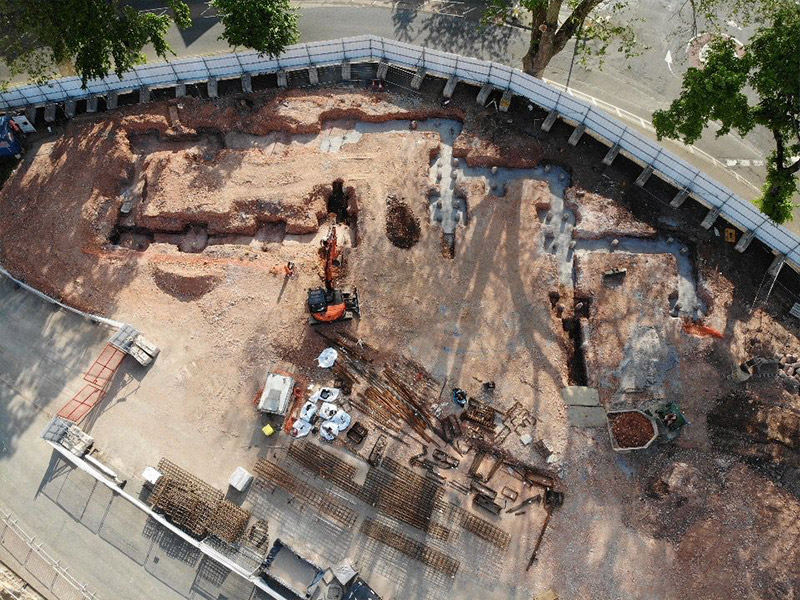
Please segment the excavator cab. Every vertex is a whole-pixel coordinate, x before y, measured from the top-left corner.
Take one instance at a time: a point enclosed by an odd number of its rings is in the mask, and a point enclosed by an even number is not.
[[[320,288],[308,290],[307,304],[311,317],[308,322],[313,325],[318,324],[325,324],[343,320],[348,320],[361,315],[357,290],[354,289],[352,293],[343,292],[337,289],[327,290]]]

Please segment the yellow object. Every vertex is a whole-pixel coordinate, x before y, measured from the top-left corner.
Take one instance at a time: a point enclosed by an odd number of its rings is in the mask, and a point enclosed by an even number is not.
[[[535,597],[534,600],[559,600],[557,595],[551,588],[545,592]]]
[[[725,231],[725,238],[726,242],[732,243],[736,242],[736,230],[732,228],[726,228]]]
[[[267,436],[271,436],[275,431],[273,427],[269,424],[266,425],[266,426],[262,428],[262,432]]]

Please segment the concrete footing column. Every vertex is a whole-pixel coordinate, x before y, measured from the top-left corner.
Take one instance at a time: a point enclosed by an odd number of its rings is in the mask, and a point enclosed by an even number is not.
[[[749,230],[744,233],[735,246],[735,250],[741,253],[745,251],[749,246],[755,236],[755,232]]]
[[[376,75],[378,79],[385,79],[388,72],[389,63],[382,61],[379,64]]]
[[[176,98],[181,98],[186,96],[186,84],[180,82],[176,84],[175,91]]]
[[[586,130],[586,126],[581,122],[574,130],[567,142],[572,146],[577,146],[579,141]]]
[[[636,180],[635,184],[640,187],[644,187],[647,181],[654,171],[653,165],[648,165],[642,172]]]
[[[459,80],[453,74],[448,80],[445,86],[443,93],[443,97],[447,99],[452,98],[455,88]]]
[[[786,256],[783,254],[777,254],[768,268],[768,274],[773,277],[777,278],[780,272],[780,271],[786,260]]]
[[[98,109],[98,98],[95,96],[91,96],[87,99],[86,108],[86,113],[96,113]]]
[[[319,85],[319,77],[317,68],[314,66],[310,66],[308,69],[309,81],[311,85]]]
[[[618,155],[620,150],[620,145],[616,142],[608,151],[602,160],[602,163],[607,166],[610,166]]]
[[[492,85],[486,82],[482,87],[477,96],[476,101],[477,104],[484,105],[486,102],[493,89]]]
[[[548,114],[541,126],[541,130],[546,132],[550,132],[558,117],[558,112],[553,108]]]
[[[513,98],[513,93],[510,89],[506,89],[503,93],[499,104],[499,108],[500,112],[508,112],[512,98]]]
[[[51,123],[55,121],[56,117],[56,104],[50,104],[45,106],[44,114],[44,118],[46,122]]]
[[[139,103],[145,103],[149,102],[150,96],[150,90],[148,86],[143,85],[139,89]]]
[[[419,67],[412,78],[411,83],[411,88],[415,90],[419,90],[426,75],[426,71],[423,67]]]
[[[341,68],[341,77],[343,81],[351,81],[351,65],[349,61],[343,61]]]
[[[244,93],[252,93],[252,79],[250,74],[243,74],[241,77],[241,88]]]
[[[65,104],[64,110],[67,118],[74,118],[76,114],[76,101],[72,100],[67,100]]]
[[[670,206],[674,208],[679,208],[685,201],[689,197],[689,192],[688,188],[684,188],[678,192],[670,203]]]
[[[25,115],[29,122],[33,125],[35,125],[36,117],[37,110],[36,107],[28,107],[25,112]]]
[[[218,81],[215,77],[210,77],[207,81],[207,93],[210,98],[218,98]]]
[[[718,208],[711,209],[701,223],[701,226],[705,229],[709,230],[721,213],[721,207],[716,207]]]
[[[286,71],[282,70],[277,72],[277,83],[279,88],[288,88],[288,80]]]

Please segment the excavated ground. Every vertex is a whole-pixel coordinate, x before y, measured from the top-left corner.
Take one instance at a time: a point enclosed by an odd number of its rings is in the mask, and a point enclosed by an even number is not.
[[[57,137],[38,140],[0,193],[0,263],[25,281],[75,306],[132,323],[163,350],[149,371],[127,364],[90,429],[97,445],[120,472],[134,474],[165,456],[222,489],[232,471],[272,452],[261,431],[252,403],[267,370],[280,365],[323,385],[332,379],[314,360],[326,343],[306,326],[305,291],[320,284],[319,242],[335,223],[346,248],[342,287],[359,287],[363,317],[342,327],[385,353],[405,354],[426,367],[448,389],[458,385],[477,397],[483,381],[495,381],[494,407],[502,412],[519,400],[537,419],[532,435],[549,446],[566,490],[565,504],[555,512],[535,567],[524,571],[543,513],[498,517],[494,523],[513,535],[507,553],[490,556],[465,536],[459,574],[453,582],[433,577],[417,564],[353,535],[346,551],[385,597],[526,598],[552,586],[565,598],[797,598],[798,478],[796,422],[800,407],[794,378],[755,379],[742,385],[729,376],[734,366],[756,354],[797,352],[796,327],[763,310],[748,312],[754,284],[738,272],[727,251],[706,241],[687,217],[664,211],[631,182],[635,174],[623,159],[601,172],[602,151],[590,140],[567,146],[568,128],[558,125],[549,137],[540,133],[524,107],[500,118],[475,105],[473,92],[460,88],[446,110],[423,95],[383,94],[341,89],[265,93],[210,101],[182,99],[76,119]],[[572,383],[597,387],[605,407],[640,407],[664,400],[678,401],[691,423],[676,442],[620,456],[611,450],[607,430],[570,427],[560,391]],[[724,339],[694,337],[683,331],[683,319],[694,316],[725,334]],[[524,460],[544,465],[542,457],[512,434],[503,447]],[[323,531],[315,538],[286,540],[325,561]],[[392,442],[389,451],[403,461],[421,449]],[[627,268],[624,278],[603,276],[611,268]],[[296,277],[285,279],[283,266],[293,261]],[[280,535],[292,537],[288,521]]]

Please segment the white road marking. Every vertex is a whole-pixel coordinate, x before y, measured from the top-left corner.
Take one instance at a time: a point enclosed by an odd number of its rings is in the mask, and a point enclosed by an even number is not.
[[[670,73],[674,75],[674,73],[672,69],[672,63],[673,61],[670,50],[668,50],[664,59],[668,66]]]

